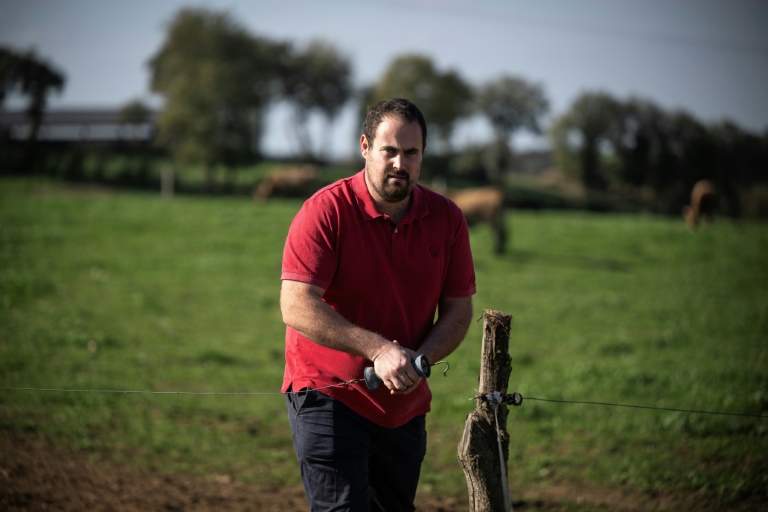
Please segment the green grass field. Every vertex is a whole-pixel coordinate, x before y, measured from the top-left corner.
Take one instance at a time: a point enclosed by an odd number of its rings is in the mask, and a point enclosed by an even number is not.
[[[510,344],[513,366],[509,389],[530,398],[599,402],[762,415],[768,416],[768,226],[720,220],[710,228],[691,234],[680,219],[627,215],[514,211],[506,218],[512,232],[511,252],[501,257],[493,256],[490,231],[483,226],[471,229],[477,275],[476,318],[462,346],[449,359],[451,366],[446,379],[436,370],[431,382],[435,398],[428,420],[429,448],[419,493],[466,496],[466,484],[455,454],[466,416],[474,407],[484,308],[504,311],[514,315]],[[240,198],[186,198],[69,187],[49,181],[6,179],[0,181],[0,387],[212,392],[279,392],[283,368],[283,327],[279,310],[280,261],[284,237],[300,201],[255,202]],[[521,407],[510,409],[508,428],[511,434],[509,472],[513,498],[526,490],[568,483],[690,497],[690,511],[704,499],[724,510],[752,510],[768,503],[768,419],[526,400]],[[239,481],[300,485],[282,396],[76,393],[1,390],[0,427],[75,445],[102,459],[169,472],[233,474]]]

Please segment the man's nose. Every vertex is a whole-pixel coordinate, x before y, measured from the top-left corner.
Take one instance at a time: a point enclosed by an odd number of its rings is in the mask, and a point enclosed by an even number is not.
[[[401,170],[402,168],[402,162],[403,160],[402,155],[398,154],[393,157],[393,168],[396,170]]]

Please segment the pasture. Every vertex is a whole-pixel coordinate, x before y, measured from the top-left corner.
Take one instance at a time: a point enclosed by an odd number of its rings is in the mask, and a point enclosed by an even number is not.
[[[257,202],[246,198],[162,197],[154,193],[130,193],[37,180],[0,180],[0,383],[1,387],[208,392],[261,392],[265,395],[208,395],[45,392],[0,390],[0,436],[71,447],[97,464],[135,468],[170,475],[222,475],[238,484],[297,490],[300,482],[280,389],[283,367],[283,327],[278,305],[281,251],[289,223],[300,200]],[[496,256],[488,226],[471,228],[478,289],[474,302],[477,319],[485,308],[513,314],[510,344],[513,366],[509,389],[529,398],[623,404],[768,416],[768,226],[719,219],[713,226],[691,233],[682,218],[578,213],[511,211],[507,215],[510,237],[508,253]],[[528,400],[509,412],[509,477],[515,510],[768,510],[768,418]],[[473,409],[483,323],[478,320],[454,355],[446,377],[436,370],[430,382],[435,397],[428,421],[429,447],[419,490],[420,510],[466,510],[466,484],[455,454],[466,414]]]

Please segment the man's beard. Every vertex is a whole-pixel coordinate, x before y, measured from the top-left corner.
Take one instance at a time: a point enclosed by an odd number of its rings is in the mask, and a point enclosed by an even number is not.
[[[412,190],[409,174],[405,173],[391,173],[384,178],[383,182],[379,188],[379,192],[384,199],[390,202],[398,202],[407,198]],[[395,176],[402,180],[390,181],[389,177]]]

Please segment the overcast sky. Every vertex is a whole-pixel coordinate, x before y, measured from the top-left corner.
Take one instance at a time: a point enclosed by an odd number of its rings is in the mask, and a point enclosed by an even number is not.
[[[551,105],[550,119],[563,113],[583,91],[606,91],[622,101],[636,95],[653,101],[665,109],[684,109],[705,122],[727,119],[750,131],[768,130],[768,2],[761,0],[423,0],[249,0],[210,0],[203,2],[176,0],[0,0],[0,43],[19,49],[31,48],[63,70],[68,78],[63,94],[51,98],[51,107],[116,107],[137,98],[160,104],[148,91],[147,59],[161,46],[167,23],[181,7],[190,6],[226,11],[256,34],[301,45],[317,37],[333,44],[352,61],[356,87],[375,82],[395,56],[414,52],[430,57],[439,70],[455,69],[474,86],[508,73],[542,85]],[[333,153],[342,156],[356,153],[359,131],[350,107],[334,126]],[[278,109],[271,117],[263,149],[276,153],[295,150],[285,112]],[[476,121],[462,124],[456,135],[458,144],[485,141],[490,133],[484,123]],[[515,144],[531,147],[542,141],[521,136]]]

